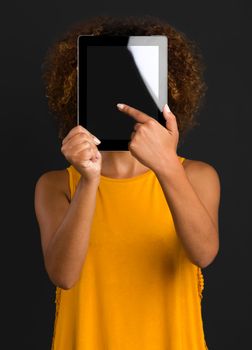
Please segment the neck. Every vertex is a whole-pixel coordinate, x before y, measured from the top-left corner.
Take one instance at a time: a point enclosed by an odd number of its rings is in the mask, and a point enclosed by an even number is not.
[[[149,168],[145,166],[141,163],[134,157],[133,157],[129,151],[100,151],[102,155],[102,174],[106,175],[107,174],[111,174],[117,176],[132,175],[140,173],[149,170]]]

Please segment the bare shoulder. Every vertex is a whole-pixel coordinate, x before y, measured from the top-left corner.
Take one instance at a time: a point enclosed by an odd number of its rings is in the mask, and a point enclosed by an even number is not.
[[[212,165],[208,163],[198,160],[185,159],[183,163],[184,168],[187,175],[189,179],[195,182],[195,181],[204,184],[206,181],[209,185],[209,182],[211,182],[213,186],[220,186],[220,178],[218,173],[215,167]]]
[[[42,247],[43,252],[45,261],[46,261],[46,253],[51,239],[54,233],[57,229],[62,221],[68,209],[70,203],[69,199],[70,195],[68,187],[68,179],[67,168],[62,170],[53,170],[43,173],[38,179],[35,186],[34,199],[34,205],[36,217],[38,222],[40,231]]]
[[[214,166],[205,162],[197,160],[185,159],[183,163],[184,169],[189,180],[192,186],[203,204],[208,211],[218,231],[218,213],[220,201],[220,197],[221,187],[220,179],[217,171]]]
[[[215,212],[218,209],[220,201],[221,184],[219,175],[217,171],[214,166],[208,163],[201,161],[197,160],[185,159],[183,163],[184,169],[186,173],[187,177],[201,200],[207,208],[212,207]]]
[[[68,172],[65,168],[61,170],[53,170],[43,173],[38,179],[36,185],[36,189],[40,189],[42,190],[46,188],[51,189],[53,189],[64,193],[70,203],[70,197],[71,197],[70,193],[69,182],[69,177]]]

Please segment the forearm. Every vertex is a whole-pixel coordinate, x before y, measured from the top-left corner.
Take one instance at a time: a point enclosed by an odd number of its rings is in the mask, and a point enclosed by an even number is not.
[[[180,162],[173,159],[172,163],[173,165],[169,169],[169,162],[164,166],[162,168],[163,170],[156,173],[172,215],[176,231],[183,245],[190,260],[195,264],[201,267],[207,266],[212,261],[216,254],[218,248],[216,245],[216,241],[213,237],[218,229],[214,224],[209,214],[197,195],[188,179],[183,166]]]
[[[64,286],[64,288],[71,288],[75,282],[79,279],[80,274],[85,258],[87,252],[91,226],[95,208],[97,189],[98,185],[97,181],[87,183],[81,177],[65,217],[61,224],[53,236],[47,251],[46,260],[47,270],[55,284]]]

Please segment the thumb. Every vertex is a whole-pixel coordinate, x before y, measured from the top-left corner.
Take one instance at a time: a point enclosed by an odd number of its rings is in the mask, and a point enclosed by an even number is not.
[[[169,106],[166,103],[163,109],[163,115],[166,121],[166,128],[171,130],[171,131],[177,128],[176,118],[175,116],[170,110]]]

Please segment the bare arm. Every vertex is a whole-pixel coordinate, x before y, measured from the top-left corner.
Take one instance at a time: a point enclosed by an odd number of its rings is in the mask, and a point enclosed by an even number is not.
[[[219,248],[218,217],[218,213],[220,194],[220,183],[218,175],[215,169],[210,165],[206,163],[198,161],[187,161],[188,166],[183,166],[179,160],[177,154],[177,148],[179,137],[179,131],[175,115],[170,110],[167,104],[163,107],[163,115],[166,121],[166,129],[154,119],[141,111],[125,104],[122,104],[117,107],[127,115],[134,118],[138,123],[135,124],[129,145],[130,152],[140,161],[151,168],[156,174],[173,217],[176,231],[188,255],[192,262],[201,267],[205,267],[212,262],[217,253]]]
[[[202,268],[207,266],[213,261],[219,250],[218,213],[220,194],[220,183],[218,175],[215,169],[209,164],[199,161],[192,161],[184,168],[180,161],[176,159],[172,161],[173,166],[171,168],[168,163],[157,175],[173,217],[177,233],[179,236],[191,261]]]
[[[35,190],[35,210],[38,222],[39,222],[44,260],[46,269],[51,280],[54,284],[64,289],[68,289],[72,287],[79,278],[82,267],[87,251],[90,233],[90,229],[94,212],[96,199],[96,194],[99,181],[93,180],[86,180],[81,177],[71,202],[69,202],[65,193],[56,183],[55,178],[56,172],[52,171],[43,175],[38,179]]]

